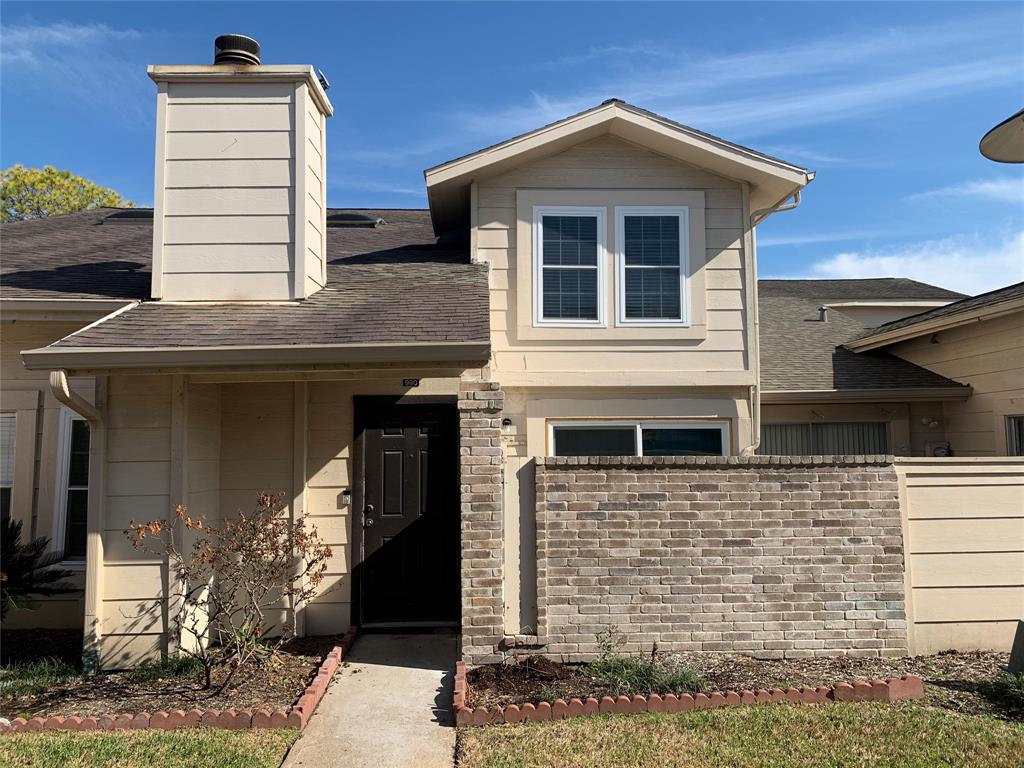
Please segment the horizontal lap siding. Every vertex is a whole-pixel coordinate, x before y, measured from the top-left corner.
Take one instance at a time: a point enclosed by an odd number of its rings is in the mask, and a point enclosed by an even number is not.
[[[123,532],[131,523],[157,519],[167,520],[177,500],[170,499],[171,448],[171,376],[113,376],[109,378],[107,409],[107,472],[105,492],[103,590],[101,616],[101,665],[107,669],[133,665],[147,653],[166,648],[166,624],[160,607],[168,573],[157,556],[131,549]]]
[[[904,486],[905,528],[912,623],[911,650],[916,653],[931,653],[949,649],[1009,649],[1018,620],[1024,619],[1024,459],[950,459],[923,461],[903,460],[896,464]]]
[[[944,408],[944,431],[955,456],[999,456],[1007,453],[1005,416],[1024,414],[1024,310],[1013,314],[990,320],[970,324],[892,346],[887,350],[911,362],[972,387],[972,396],[964,402],[948,402]]]
[[[318,594],[306,607],[306,630],[308,634],[324,634],[344,631],[351,623],[351,576],[352,548],[350,540],[351,507],[342,503],[342,492],[351,487],[351,466],[353,431],[352,386],[342,382],[312,382],[309,387],[308,422],[306,458],[306,520],[309,525],[315,526],[322,540],[331,546],[333,554]]]
[[[221,85],[172,83],[168,87],[163,169],[163,199],[162,290],[164,297],[178,299],[285,299],[294,296],[296,226],[306,227],[304,201],[297,211],[294,195],[297,174],[306,174],[306,168],[296,168],[295,86],[289,83]],[[232,280],[218,278],[230,273]]]
[[[603,137],[479,183],[477,202],[477,256],[490,264],[492,342],[496,379],[502,379],[502,371],[593,372],[597,377],[607,370],[628,370],[641,378],[644,371],[743,371],[748,364],[745,343],[746,305],[744,301],[743,202],[738,184],[611,137]],[[516,189],[557,189],[573,190],[605,189],[700,190],[705,194],[706,251],[693,267],[703,270],[706,283],[706,312],[707,338],[697,343],[675,344],[661,337],[654,343],[660,348],[643,350],[629,349],[643,344],[643,337],[613,343],[599,352],[588,349],[601,341],[601,328],[576,332],[578,337],[540,343],[517,338],[516,295],[517,268],[532,269],[526,258],[517,263],[516,222]],[[609,307],[609,320],[615,312]]]

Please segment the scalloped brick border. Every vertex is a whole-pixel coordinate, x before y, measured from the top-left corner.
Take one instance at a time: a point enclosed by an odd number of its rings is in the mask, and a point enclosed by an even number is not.
[[[552,720],[601,714],[631,714],[652,712],[675,713],[696,709],[713,709],[722,707],[772,703],[803,703],[808,704],[855,701],[893,701],[924,698],[923,679],[913,674],[884,680],[841,682],[832,686],[731,691],[662,696],[658,694],[578,699],[504,706],[470,708],[466,704],[469,691],[465,663],[459,660],[456,666],[453,701],[455,719],[457,726],[480,726],[492,724]]]
[[[0,733],[13,733],[56,730],[65,731],[124,730],[143,729],[174,730],[179,728],[203,726],[231,730],[289,728],[304,729],[326,691],[333,676],[355,640],[357,629],[351,628],[343,636],[339,645],[333,648],[321,664],[317,674],[290,709],[224,710],[213,709],[148,713],[86,716],[16,718],[8,723],[0,722]]]

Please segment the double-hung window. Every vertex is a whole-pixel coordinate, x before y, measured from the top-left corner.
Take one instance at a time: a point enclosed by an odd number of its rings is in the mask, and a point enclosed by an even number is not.
[[[684,325],[688,323],[687,281],[688,263],[688,209],[684,207],[616,207],[616,286],[617,323],[621,325]]]
[[[90,429],[87,421],[68,410],[63,410],[62,416],[58,459],[54,540],[55,548],[63,550],[68,560],[84,560],[86,550],[90,445]]]
[[[551,423],[550,428],[550,453],[555,456],[725,456],[726,440],[726,425],[720,422],[680,422],[672,421],[638,422],[623,421],[607,422],[581,422]]]
[[[605,208],[535,207],[534,212],[534,242],[535,323],[539,325],[605,325]]]

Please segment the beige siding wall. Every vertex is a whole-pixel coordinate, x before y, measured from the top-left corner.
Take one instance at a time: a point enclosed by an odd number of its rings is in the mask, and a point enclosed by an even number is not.
[[[752,383],[747,356],[747,304],[743,293],[749,256],[744,247],[746,215],[742,185],[611,137],[591,140],[559,154],[478,183],[474,237],[476,257],[490,263],[493,375],[504,387],[561,384],[587,386],[617,384],[636,386],[707,385]],[[534,328],[532,314],[532,205],[606,205],[608,229],[614,230],[614,205],[689,205],[691,222],[691,296],[693,315],[690,328],[615,328],[611,254],[606,261],[608,328]],[[607,245],[611,251],[614,240],[610,231]]]
[[[324,285],[324,161],[323,118],[303,83],[241,83],[162,83],[157,109],[156,210],[157,295],[170,300],[285,299],[306,295]]]
[[[113,376],[108,379],[107,455],[103,533],[104,557],[102,579],[103,589],[99,608],[100,662],[104,668],[131,666],[141,658],[167,649],[167,619],[162,598],[167,587],[167,571],[159,557],[131,548],[123,532],[132,522],[167,518],[180,497],[172,498],[172,395],[174,391],[172,376]]]
[[[907,569],[909,636],[911,654],[928,654],[950,649],[1010,649],[1018,621],[1024,619],[1024,459],[947,458],[943,459],[906,459],[896,462],[900,482]]]
[[[3,320],[0,347],[0,412],[16,414],[15,474],[12,492],[12,518],[23,521],[23,540],[39,536],[53,537],[56,511],[57,459],[62,407],[49,392],[48,372],[30,371],[23,367],[20,356],[21,351],[45,346],[76,330],[93,318],[81,316],[76,320],[58,320],[38,321],[27,319]],[[11,611],[5,620],[4,628],[74,628],[82,626],[83,606],[81,592],[37,600],[39,607],[33,611]],[[72,389],[90,401],[94,399],[95,383],[91,376],[71,379]],[[78,572],[69,581],[77,587],[84,587],[84,573]]]
[[[886,350],[911,362],[973,387],[973,396],[964,403],[946,403],[944,427],[954,455],[967,456],[998,456],[1006,454],[1006,416],[1024,414],[1024,311],[1011,315],[966,325],[891,346]]]
[[[882,422],[887,424],[891,451],[898,456],[925,456],[927,444],[945,440],[943,424],[944,403],[940,402],[925,402],[889,403],[863,403],[828,404],[818,403],[794,404],[763,403],[761,412],[762,424],[778,423],[831,422]]]

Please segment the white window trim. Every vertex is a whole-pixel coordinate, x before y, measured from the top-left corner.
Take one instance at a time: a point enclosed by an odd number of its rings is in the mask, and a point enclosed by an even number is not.
[[[607,293],[607,234],[606,209],[602,207],[556,206],[533,206],[533,327],[607,327],[606,311]],[[597,220],[597,320],[543,318],[543,242],[542,219],[544,215],[557,216],[595,216]]]
[[[655,429],[678,428],[716,430],[720,432],[721,436],[722,456],[727,455],[728,447],[728,423],[724,421],[709,421],[651,420],[645,421],[627,420],[598,421],[581,419],[583,420],[566,420],[552,421],[548,423],[547,446],[547,452],[549,456],[555,457],[555,429],[561,427],[588,428],[631,427],[635,429],[636,456],[643,456],[642,429]]]
[[[615,206],[615,250],[616,302],[616,324],[622,326],[673,327],[688,327],[690,323],[689,281],[690,269],[689,226],[689,208],[685,206]],[[626,314],[625,289],[624,218],[628,215],[653,216],[677,215],[679,220],[680,264],[680,319],[627,319]]]
[[[11,513],[12,519],[15,519],[13,504],[14,479],[17,474],[17,439],[18,419],[16,411],[1,411],[0,417],[11,417],[14,421],[14,430],[13,435],[14,439],[11,453],[12,467],[12,473],[11,484],[8,486],[0,486],[10,488],[11,492],[11,500],[12,506]]]
[[[64,550],[66,531],[67,499],[70,488],[68,475],[69,471],[72,423],[76,421],[85,421],[84,417],[63,406],[61,412],[58,437],[56,469],[55,499],[51,545],[52,551],[59,552]],[[61,566],[73,570],[85,569],[85,560],[74,558],[62,560]],[[91,437],[90,433],[90,462],[91,460]]]

